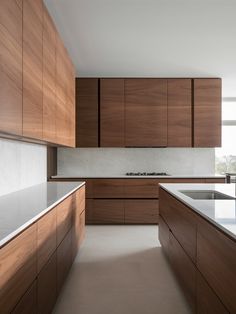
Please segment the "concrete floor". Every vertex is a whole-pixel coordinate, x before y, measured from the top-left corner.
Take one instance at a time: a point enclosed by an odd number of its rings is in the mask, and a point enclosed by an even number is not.
[[[158,230],[156,226],[88,226],[86,229],[86,238],[80,251],[73,265],[61,294],[55,308],[54,314],[168,314],[186,314],[190,312],[177,282],[162,252],[158,238]]]

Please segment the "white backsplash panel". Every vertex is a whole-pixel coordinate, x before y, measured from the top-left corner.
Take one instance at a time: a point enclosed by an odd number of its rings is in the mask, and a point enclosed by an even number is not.
[[[0,196],[6,194],[37,184],[47,181],[47,151],[46,146],[15,141],[0,139]]]
[[[110,176],[123,175],[127,172],[150,172],[154,171],[159,172],[166,172],[172,175],[215,175],[215,152],[214,148],[125,148],[77,148],[79,149],[58,148],[58,175],[87,176]]]

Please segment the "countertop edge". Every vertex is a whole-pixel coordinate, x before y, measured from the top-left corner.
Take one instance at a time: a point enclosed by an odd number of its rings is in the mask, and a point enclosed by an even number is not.
[[[51,179],[98,179],[120,179],[118,178],[127,179],[161,179],[192,179],[190,178],[195,179],[223,179],[226,177],[223,175],[178,175],[158,176],[128,176],[124,175],[116,176],[80,176],[60,175],[54,175],[56,176],[51,176]]]
[[[6,245],[12,240],[16,237],[33,224],[55,207],[69,196],[79,189],[86,184],[84,183],[86,182],[82,182],[75,188],[73,188],[70,192],[66,193],[66,194],[51,205],[45,209],[40,212],[40,214],[36,215],[36,216],[29,220],[20,227],[14,231],[12,232],[4,238],[0,240],[0,249],[4,247]]]

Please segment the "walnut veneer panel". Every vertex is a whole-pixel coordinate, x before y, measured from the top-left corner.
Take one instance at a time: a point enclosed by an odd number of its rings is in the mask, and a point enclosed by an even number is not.
[[[124,89],[124,79],[101,79],[100,82],[100,147],[125,147],[125,131],[124,126],[125,120]]]
[[[124,196],[124,180],[122,179],[93,179],[93,198],[123,198]]]
[[[85,209],[85,190],[86,190],[85,186],[83,186],[75,193],[76,205],[76,209],[80,215]]]
[[[211,178],[205,180],[207,184],[208,183],[225,183],[225,178],[222,178],[210,179]]]
[[[214,227],[202,219],[199,219],[198,227],[197,246],[197,267],[215,292],[227,308],[230,313],[236,313],[236,300],[235,296],[236,286],[236,242],[232,240]]]
[[[0,87],[1,85],[0,94],[0,131],[12,133],[18,135],[22,135],[22,20],[23,16],[22,9],[22,1],[10,0],[1,0],[0,5],[0,49],[1,53],[0,64]]]
[[[70,196],[68,197],[56,207],[57,215],[57,244],[58,246],[70,229],[71,229],[72,225],[73,206],[74,206],[73,198],[74,197]]]
[[[125,79],[125,146],[142,147],[163,147],[167,146],[167,79]]]
[[[194,147],[217,147],[221,146],[221,79],[194,79]]]
[[[21,299],[17,305],[11,313],[12,314],[38,314],[37,301],[37,286],[36,279],[31,286],[24,295]]]
[[[23,135],[27,137],[38,139],[42,139],[42,127],[43,109],[42,78],[42,74],[43,66],[42,62],[43,56],[43,4],[42,0],[23,0]]]
[[[37,233],[36,224],[34,224],[17,237],[0,249],[0,259],[1,263],[0,268],[0,304],[1,314],[5,314],[10,312],[27,290],[36,277],[37,271],[36,251],[37,243]]]
[[[46,264],[50,257],[56,249],[57,243],[56,231],[57,223],[57,209],[55,208],[48,213],[39,220],[37,224],[37,268],[39,273],[42,268],[45,264]]]
[[[124,180],[124,192],[125,198],[158,198],[158,180],[156,179],[126,179],[128,180]]]
[[[124,201],[125,207],[125,223],[128,224],[157,224],[158,222],[159,207],[158,200],[142,200],[138,199],[140,200],[126,200]]]
[[[173,233],[193,262],[196,262],[197,236],[197,220],[195,214],[186,206],[180,202],[168,193],[162,189],[160,189],[160,196],[159,201],[160,213],[170,228]]]
[[[56,142],[56,32],[54,24],[49,14],[45,5],[43,5],[43,140],[51,142]]]
[[[191,83],[191,79],[168,79],[168,147],[192,147],[192,98]]]
[[[168,256],[169,251],[170,233],[169,227],[168,226],[162,218],[163,217],[159,216],[159,224],[158,228],[159,232],[159,240],[164,251]]]

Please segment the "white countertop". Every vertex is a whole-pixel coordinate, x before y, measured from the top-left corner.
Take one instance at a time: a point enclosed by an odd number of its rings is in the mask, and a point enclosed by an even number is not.
[[[178,175],[158,176],[131,176],[123,175],[103,176],[88,176],[68,175],[59,175],[53,176],[50,178],[55,179],[81,179],[79,178],[96,179],[103,178],[103,179],[107,178],[108,179],[123,178],[127,179],[131,178],[140,179],[144,179],[148,178],[153,179],[159,178],[166,179],[172,179],[191,178],[210,178],[214,179],[219,178],[225,178],[225,176],[221,175],[210,175],[204,174],[206,175]]]
[[[235,197],[235,184],[160,184],[161,187],[185,204],[199,214],[223,231],[227,234],[234,239],[236,239],[236,200],[195,200],[187,196],[180,192],[182,190],[214,190],[225,194],[230,196]]]
[[[85,182],[50,182],[40,184],[12,193],[0,197],[0,248],[14,237],[33,223],[68,196],[85,184]]]

